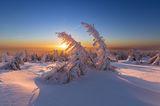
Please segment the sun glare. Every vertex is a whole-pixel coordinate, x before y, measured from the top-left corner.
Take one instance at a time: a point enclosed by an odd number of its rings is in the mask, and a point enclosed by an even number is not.
[[[65,49],[69,46],[68,45],[64,43],[59,46],[59,47],[63,49]]]

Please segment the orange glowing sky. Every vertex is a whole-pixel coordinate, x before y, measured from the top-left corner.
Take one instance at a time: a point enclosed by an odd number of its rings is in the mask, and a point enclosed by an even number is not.
[[[156,46],[160,48],[160,10],[159,1],[143,0],[123,1],[115,0],[116,2],[109,0],[104,0],[100,2],[99,0],[95,0],[91,2],[88,0],[82,1],[84,0],[74,1],[75,0],[67,1],[63,0],[43,1],[30,1],[26,0],[12,1],[14,0],[8,1],[1,0],[0,3],[0,48],[8,48],[12,47],[17,48],[59,48],[60,42],[55,33],[64,31],[72,35],[75,40],[82,43],[83,46],[90,47],[92,44],[92,39],[80,24],[82,20],[83,21],[94,25],[97,30],[98,30],[105,40],[108,47],[111,48],[127,48],[132,47],[136,48],[142,46],[151,48]]]
[[[53,39],[49,41],[46,40],[42,41],[33,41],[35,40],[31,41],[20,40],[16,39],[18,40],[14,40],[6,41],[8,40],[2,41],[1,40],[0,47],[3,48],[48,48],[52,49],[50,48],[57,49],[63,49],[63,45],[61,43],[61,39],[60,41],[57,37],[57,39]],[[153,47],[157,46],[155,47],[160,47],[160,45],[158,45],[159,41],[159,39],[158,39],[154,41],[147,40],[149,41],[142,42],[141,40],[128,40],[124,41],[118,40],[112,40],[114,41],[110,40],[105,40],[108,47],[111,48],[124,48],[141,47],[152,47],[153,45]],[[92,47],[92,38],[91,36],[91,40],[87,41],[82,41],[81,44],[86,47]]]

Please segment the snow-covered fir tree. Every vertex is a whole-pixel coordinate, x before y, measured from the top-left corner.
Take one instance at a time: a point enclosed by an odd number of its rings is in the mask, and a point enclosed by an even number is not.
[[[89,58],[88,54],[85,49],[81,46],[80,42],[75,41],[71,36],[71,35],[68,34],[64,32],[59,32],[61,33],[57,33],[59,38],[63,40],[63,43],[65,43],[69,46],[66,48],[66,52],[68,52],[69,56],[68,61],[60,67],[56,68],[58,67],[52,68],[52,71],[51,71],[45,75],[44,74],[45,79],[51,79],[59,83],[65,83],[69,82],[74,79],[78,78],[86,73],[87,69],[87,64],[90,64],[91,60]]]
[[[41,57],[41,61],[42,63],[47,62],[56,62],[57,61],[62,62],[67,60],[66,56],[64,52],[65,51],[61,51],[59,54],[58,51],[59,50],[53,50],[53,52],[49,53],[44,53]]]
[[[131,50],[130,50],[128,54],[127,61],[136,61],[134,54],[135,54],[133,49]]]
[[[31,61],[28,51],[25,49],[24,51],[25,59],[24,57],[24,62],[28,62]]]
[[[40,60],[37,54],[36,53],[32,53],[34,54],[31,54],[31,61],[35,63],[39,61]]]
[[[66,53],[67,51],[69,55],[69,58],[67,59],[71,60],[75,60],[71,58],[74,56],[76,56],[75,58],[79,57],[78,58],[81,62],[82,63],[86,64],[87,65],[93,65],[93,61],[89,54],[84,47],[82,47],[80,42],[75,41],[72,37],[72,36],[64,32],[60,32],[62,33],[57,33],[59,38],[62,39],[62,43],[64,43],[69,46],[65,49]]]
[[[112,68],[110,64],[109,54],[110,56],[109,50],[108,50],[106,45],[104,41],[102,35],[101,37],[99,33],[94,27],[94,25],[91,25],[87,23],[82,22],[81,24],[83,25],[89,34],[90,36],[91,34],[94,38],[93,41],[94,41],[93,45],[96,49],[95,51],[97,56],[96,58],[96,62],[95,64],[97,69],[100,70],[110,70]]]
[[[9,58],[8,51],[7,53],[6,51],[2,53],[1,59],[2,63],[9,62],[10,59]]]
[[[42,58],[41,56],[41,61],[42,63],[46,62],[46,56],[47,58],[46,54],[43,54]]]
[[[116,56],[118,60],[126,60],[128,55],[129,54],[125,51],[121,50],[117,50],[116,52]]]
[[[10,59],[9,61],[4,64],[3,68],[13,70],[21,70],[20,65],[24,65],[24,58],[26,57],[25,52],[21,52],[19,53],[15,53],[17,54],[13,57],[15,58]]]
[[[49,53],[47,53],[43,54],[43,56],[41,57],[41,61],[42,63],[45,62],[53,62],[54,61],[54,57],[53,54]]]
[[[17,53],[15,57],[15,59],[19,64],[24,65],[24,60],[26,57],[26,56],[25,52],[19,52],[21,53]]]
[[[131,49],[128,54],[127,62],[133,62],[137,64],[140,64],[141,57],[140,52],[136,49]]]

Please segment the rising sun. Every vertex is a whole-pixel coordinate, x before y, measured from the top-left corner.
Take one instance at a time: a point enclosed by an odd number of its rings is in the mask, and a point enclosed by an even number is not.
[[[58,46],[61,47],[59,48],[65,49],[69,46],[68,45],[64,43]]]

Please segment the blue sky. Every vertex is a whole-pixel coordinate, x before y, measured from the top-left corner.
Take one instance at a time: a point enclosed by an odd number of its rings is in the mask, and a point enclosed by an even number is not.
[[[54,32],[65,31],[73,35],[74,38],[78,41],[91,43],[92,37],[87,34],[84,29],[80,24],[81,21],[84,21],[95,25],[95,26],[105,39],[109,46],[121,46],[133,44],[139,44],[139,45],[144,43],[148,45],[152,43],[156,45],[160,45],[160,0],[41,0],[1,0],[0,3],[0,45],[5,46],[14,45],[30,45],[28,44],[37,45],[53,45],[57,43],[57,38]]]

